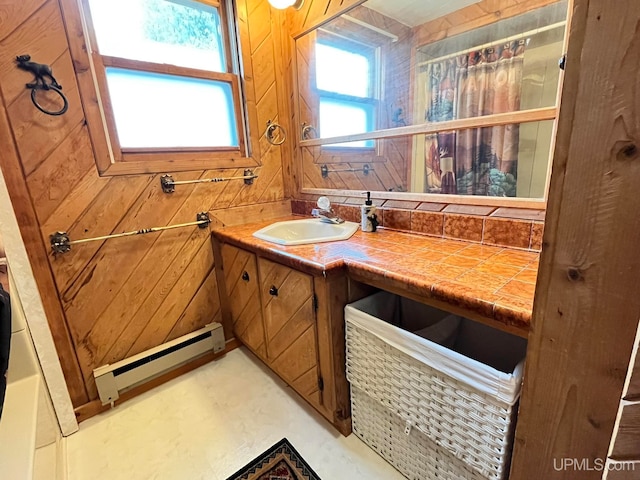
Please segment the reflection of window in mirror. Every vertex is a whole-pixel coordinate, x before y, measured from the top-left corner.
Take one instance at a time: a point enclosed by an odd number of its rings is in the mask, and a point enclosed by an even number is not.
[[[318,127],[318,138],[301,139],[303,170],[320,168],[318,164],[340,163],[352,175],[333,175],[333,180],[305,174],[303,188],[357,190],[363,185],[377,183],[380,190],[447,195],[509,197],[545,199],[561,75],[557,63],[564,50],[568,8],[567,0],[539,0],[534,9],[530,3],[507,0],[453,0],[449,2],[396,2],[369,0],[296,39],[300,121]],[[339,104],[341,108],[325,114],[325,102],[335,100],[322,94],[320,76],[325,73],[346,90],[329,89],[330,95],[355,96],[360,102]],[[373,49],[379,75],[373,77],[374,89],[365,89],[364,75],[367,55],[365,46]],[[372,127],[363,102],[365,96],[370,99],[375,120]],[[367,178],[361,172],[361,162],[370,162],[375,168]],[[363,155],[363,141],[375,146],[375,155]],[[338,68],[340,55],[350,59],[348,69]],[[352,80],[360,86],[359,94],[347,93]],[[328,59],[313,58],[326,52]],[[323,43],[340,51],[324,49]],[[335,45],[325,39],[336,38]]]
[[[329,137],[374,131],[377,103],[375,88],[379,72],[376,60],[376,48],[355,42],[330,34],[319,35],[315,48],[316,89],[319,100],[319,132],[322,137]],[[364,140],[358,142],[330,144],[329,148],[374,148],[374,140]]]

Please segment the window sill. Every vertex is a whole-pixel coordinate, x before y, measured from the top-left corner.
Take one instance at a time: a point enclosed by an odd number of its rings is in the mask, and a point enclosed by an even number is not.
[[[156,158],[152,160],[131,160],[127,161],[113,162],[109,159],[104,163],[96,162],[100,176],[111,176],[145,174],[154,174],[172,172],[177,172],[236,168],[253,168],[260,166],[260,162],[251,157],[244,157],[240,155],[230,154],[224,157],[218,156],[209,156],[209,158],[202,158],[202,155],[194,155],[190,158],[189,154],[181,153],[182,154],[166,155],[166,158]]]

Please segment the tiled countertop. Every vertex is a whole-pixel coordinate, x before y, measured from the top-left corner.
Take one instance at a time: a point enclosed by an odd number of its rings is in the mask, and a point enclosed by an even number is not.
[[[247,225],[213,228],[213,235],[221,240],[258,253],[263,256],[309,273],[328,275],[344,269],[357,280],[383,287],[388,284],[390,290],[403,291],[419,297],[426,303],[449,306],[523,336],[527,334],[531,317],[539,257],[537,252],[481,245],[476,243],[413,234],[384,229],[371,233],[356,232],[349,240],[287,247],[260,240],[252,236],[253,232],[276,221],[271,220]],[[299,219],[302,217],[287,217],[279,220]]]

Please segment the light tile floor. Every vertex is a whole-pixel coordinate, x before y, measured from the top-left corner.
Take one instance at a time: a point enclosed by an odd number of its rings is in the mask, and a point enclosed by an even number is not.
[[[238,349],[217,360],[102,414],[82,423],[79,432],[67,438],[67,467],[69,480],[99,480],[103,479],[224,480],[283,437],[287,438],[323,480],[379,480],[399,480],[405,478],[354,435],[345,438],[245,349]]]

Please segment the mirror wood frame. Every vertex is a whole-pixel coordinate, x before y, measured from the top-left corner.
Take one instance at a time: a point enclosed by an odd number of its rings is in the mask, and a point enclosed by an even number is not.
[[[300,134],[303,123],[299,116],[299,101],[298,68],[296,62],[296,41],[304,35],[363,4],[367,0],[348,0],[341,2],[329,0],[329,4],[324,13],[314,11],[314,5],[321,2],[317,0],[299,10],[286,12],[290,58],[288,79],[291,87],[292,126],[294,143],[293,147],[294,197],[306,200],[315,200],[318,196],[343,197],[362,197],[362,190],[334,189],[305,187],[302,160],[302,149],[327,143],[368,138],[380,139],[428,133],[432,131],[441,131],[445,128],[454,129],[449,125],[431,123],[380,130],[363,134],[319,139],[302,139]],[[402,192],[372,191],[371,197],[380,201],[391,200],[402,200],[415,202],[521,208],[540,210],[546,210],[553,155],[557,131],[557,121],[561,105],[561,95],[564,75],[561,75],[558,83],[556,107],[537,109],[536,114],[553,121],[552,138],[545,184],[545,198],[490,197],[484,196],[439,194]],[[523,112],[493,115],[493,121],[525,120],[532,111],[525,111],[523,116]],[[569,8],[565,33],[570,31],[571,15]],[[567,52],[569,35],[565,34],[563,51]],[[456,128],[460,128],[462,120],[452,122]],[[482,121],[474,118],[474,126],[482,125]],[[305,22],[315,14],[315,18]]]

